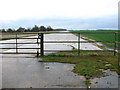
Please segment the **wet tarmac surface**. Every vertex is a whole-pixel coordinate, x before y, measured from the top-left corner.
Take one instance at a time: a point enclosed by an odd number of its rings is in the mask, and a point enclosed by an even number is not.
[[[85,78],[82,76],[76,76],[73,72],[72,74],[72,70],[74,66],[74,64],[70,64],[54,63],[46,63],[38,62],[37,58],[3,58],[3,62],[2,71],[3,74],[2,81],[3,88],[28,88],[33,87],[31,88],[53,87],[51,88],[58,87],[75,87],[84,88],[85,86],[84,82]]]

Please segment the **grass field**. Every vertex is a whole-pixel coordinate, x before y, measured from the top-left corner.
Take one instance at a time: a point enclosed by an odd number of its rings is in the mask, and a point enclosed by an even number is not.
[[[99,31],[101,30],[93,31],[88,31],[89,30],[85,31],[81,30],[83,31],[69,31],[73,33],[76,32],[80,32],[82,36],[84,36],[92,39],[98,41],[113,41],[114,43],[115,38],[115,34],[110,32],[114,32],[120,32],[120,29],[119,31],[115,30],[103,30]],[[106,46],[112,47],[116,44],[113,43],[103,42],[103,44],[108,45]],[[119,41],[118,36],[120,39],[120,35],[117,34],[119,33],[117,33],[116,37],[117,39],[115,40]],[[88,34],[87,32],[88,32],[90,33]],[[84,32],[84,33],[83,34],[83,32]],[[86,33],[85,34],[85,32],[86,32]],[[102,32],[103,32],[103,33],[102,34]],[[107,34],[107,32],[108,32],[108,33]],[[93,33],[94,33],[94,34],[93,35]],[[118,44],[117,45],[118,47]]]
[[[38,34],[29,34],[17,33],[0,33],[1,39],[2,40],[15,39],[16,38],[16,34],[17,34],[17,38],[26,37],[32,36],[36,36]]]
[[[101,77],[105,75],[104,74],[102,70],[101,69],[105,70],[110,69],[111,71],[115,71],[119,74],[120,74],[120,70],[118,70],[118,55],[114,56],[112,50],[111,52],[105,51],[81,51],[80,56],[77,56],[77,52],[66,52],[62,51],[57,53],[52,54],[42,57],[42,60],[38,61],[41,62],[56,62],[65,63],[76,64],[73,70],[73,72],[78,74],[81,75],[85,76],[86,80],[85,82],[87,86],[87,88],[90,84],[90,79],[97,77]],[[108,66],[106,65],[111,64]]]

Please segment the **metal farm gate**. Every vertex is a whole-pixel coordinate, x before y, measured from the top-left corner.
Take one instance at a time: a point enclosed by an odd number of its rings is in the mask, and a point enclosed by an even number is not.
[[[41,56],[45,55],[43,53],[43,47],[44,49],[43,42],[43,38],[44,40],[43,36],[44,38],[43,33],[37,33],[38,36],[37,38],[35,37],[31,38],[27,37],[19,37],[18,38],[19,34],[22,34],[20,33],[18,34],[10,33],[10,35],[13,34],[11,35],[15,35],[15,37],[11,39],[15,40],[15,42],[12,42],[8,43],[10,42],[6,43],[2,42],[1,44],[3,45],[8,44],[8,45],[12,44],[13,45],[14,43],[15,47],[10,48],[12,47],[8,48],[10,47],[2,47],[1,49],[5,50],[4,49],[6,50],[15,49],[15,52],[1,52],[1,54],[36,54],[38,57],[40,55]],[[36,44],[40,47],[37,48],[33,47],[26,48],[22,48],[18,47],[19,44],[24,45]],[[22,49],[26,49],[26,51],[29,49],[34,49],[37,51],[35,52],[21,52],[17,51]],[[27,41],[28,39],[37,41],[35,43],[33,42],[34,43],[30,42],[27,42]],[[25,35],[27,34],[31,35],[29,34],[36,34],[36,33],[21,33],[23,34]],[[17,42],[20,40],[25,40],[26,42],[19,42],[21,43]]]
[[[74,35],[75,33],[78,37],[78,40],[76,41],[44,41],[44,36],[45,34],[56,33],[61,33],[59,34],[67,33],[71,33],[69,32],[40,32],[38,33],[21,33],[24,34],[30,34],[28,35],[32,34],[36,34],[38,36],[36,37],[31,38],[29,37],[18,37],[19,34],[16,34],[12,33],[17,37],[13,38],[11,38],[15,40],[15,42],[7,43],[2,42],[1,44],[3,45],[7,44],[11,45],[9,44],[14,44],[15,46],[14,48],[4,47],[0,49],[4,49],[2,50],[6,49],[5,50],[11,49],[15,49],[16,51],[14,52],[1,52],[1,54],[36,54],[38,56],[44,56],[44,52],[47,51],[45,52],[59,51],[61,50],[44,50],[44,43],[77,43],[78,45],[78,50],[75,52],[78,52],[78,55],[80,55],[80,50],[81,52],[80,47],[80,43],[88,43],[88,41],[80,41],[81,34],[83,33],[88,34],[92,34],[90,33],[95,34],[99,32],[80,32],[78,33],[79,32],[74,32]],[[115,37],[114,36],[114,41],[89,41],[89,43],[104,42],[110,43],[114,43],[114,50],[111,51],[114,51],[114,57],[116,54],[116,50],[118,50],[117,44],[120,44],[120,42],[118,42],[116,36],[118,32],[100,32],[98,33],[100,34],[104,33],[109,34],[113,34]],[[19,44],[23,44],[25,45],[30,44],[28,45],[32,44],[36,44],[40,47],[36,48],[34,47],[26,48],[22,48],[18,47]],[[22,40],[27,40],[25,39],[30,39],[34,40],[33,39],[37,41],[35,43],[29,42],[20,43],[17,41]],[[29,49],[34,49],[37,51],[35,52],[20,52],[17,50],[21,50],[19,49],[26,49],[26,51]],[[112,50],[107,50],[110,51]],[[12,34],[11,32],[10,34]]]

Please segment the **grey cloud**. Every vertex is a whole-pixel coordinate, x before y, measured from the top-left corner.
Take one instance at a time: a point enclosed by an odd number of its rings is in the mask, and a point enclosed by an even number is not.
[[[34,26],[35,25],[41,26],[42,25],[47,26],[49,25],[53,27],[54,28],[58,28],[62,27],[60,28],[72,29],[76,30],[77,28],[77,30],[82,29],[90,29],[105,28],[117,28],[118,26],[118,16],[116,15],[111,15],[109,16],[102,17],[92,18],[85,19],[79,18],[73,18],[75,19],[71,18],[54,18],[38,19],[24,19],[15,21],[8,24],[4,23],[1,23],[2,27],[0,28],[19,28],[20,26],[23,27],[27,28],[30,27],[30,28]]]

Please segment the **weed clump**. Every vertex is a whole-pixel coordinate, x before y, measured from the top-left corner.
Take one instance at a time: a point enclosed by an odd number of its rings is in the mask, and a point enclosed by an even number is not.
[[[77,73],[81,75],[85,76],[86,80],[85,82],[88,87],[90,85],[90,81],[89,81],[91,78],[103,76],[104,75],[103,72],[99,69],[103,69],[107,67],[103,64],[99,62],[95,61],[87,60],[83,60],[85,61],[82,61],[74,67],[73,72],[76,73]]]

